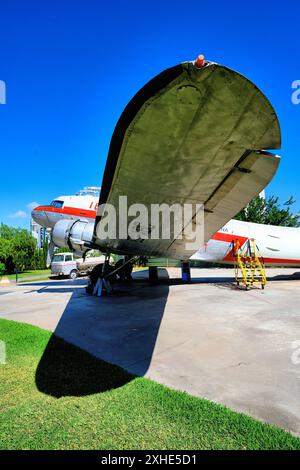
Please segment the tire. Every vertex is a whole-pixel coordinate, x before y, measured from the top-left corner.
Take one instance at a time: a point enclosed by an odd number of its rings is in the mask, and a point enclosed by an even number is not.
[[[78,272],[76,270],[72,270],[69,275],[69,278],[73,280],[75,280],[78,276]]]
[[[92,294],[94,289],[93,288],[93,287],[90,283],[85,289],[87,294]]]
[[[101,274],[102,273],[103,263],[101,263],[93,267],[89,276],[90,282],[93,288],[95,286],[97,281]]]
[[[90,282],[93,287],[95,286],[99,277],[101,277],[103,268],[103,263],[100,263],[93,268],[89,276]],[[105,269],[106,273],[106,275],[113,271],[116,268],[108,264]],[[114,276],[110,276],[109,279],[111,283],[115,282],[116,278],[115,274]]]
[[[128,263],[123,269],[116,273],[116,276],[121,280],[130,280],[132,279],[131,274],[133,269],[133,265],[130,263]],[[115,269],[119,268],[120,267],[125,263],[124,259],[119,259],[115,265]]]

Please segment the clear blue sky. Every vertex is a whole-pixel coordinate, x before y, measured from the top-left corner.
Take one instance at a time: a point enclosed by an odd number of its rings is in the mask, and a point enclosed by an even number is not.
[[[288,0],[279,3],[272,1],[213,1],[207,2],[183,0],[160,1],[90,0],[15,1],[0,2],[0,79],[7,83],[7,105],[0,105],[0,147],[1,169],[0,200],[0,221],[11,225],[28,227],[29,221],[27,205],[33,202],[48,203],[57,195],[74,193],[86,185],[100,185],[111,135],[117,120],[127,102],[142,85],[162,70],[177,63],[195,58],[198,53],[204,53],[207,58],[235,69],[255,82],[270,99],[278,113],[282,128],[283,146],[279,153],[282,157],[280,169],[267,190],[267,194],[279,194],[282,201],[293,194],[297,200],[296,210],[300,209],[300,107],[291,103],[291,83],[300,78],[299,2]]]

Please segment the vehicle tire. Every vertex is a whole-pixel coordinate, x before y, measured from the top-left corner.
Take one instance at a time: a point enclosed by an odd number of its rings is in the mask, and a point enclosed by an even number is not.
[[[74,270],[72,270],[69,275],[69,278],[73,280],[75,280],[78,276],[78,271]]]

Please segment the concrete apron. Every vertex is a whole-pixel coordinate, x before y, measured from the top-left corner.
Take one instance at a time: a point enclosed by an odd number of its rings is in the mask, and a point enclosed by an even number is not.
[[[85,280],[67,281],[44,281],[17,286],[1,287],[0,317],[33,324],[54,331],[56,335],[108,362],[117,364],[135,374],[145,376],[173,388],[217,402],[283,428],[300,436],[300,362],[296,347],[300,338],[299,306],[300,296],[300,280],[292,274],[293,270],[270,270],[273,279],[264,291],[255,288],[249,292],[238,290],[231,284],[232,271],[225,269],[192,269],[194,282],[188,285],[166,280],[151,288],[143,279],[143,272],[136,273],[135,277],[141,279],[126,287],[122,287],[111,297],[98,298],[86,295],[84,291]],[[179,270],[169,267],[168,272],[171,278],[179,277]],[[159,276],[168,278],[166,271]]]

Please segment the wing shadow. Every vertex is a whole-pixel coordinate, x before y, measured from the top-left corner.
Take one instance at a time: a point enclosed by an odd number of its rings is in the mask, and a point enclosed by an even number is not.
[[[149,367],[155,346],[169,291],[168,282],[163,282],[151,287],[144,279],[137,279],[127,285],[116,286],[114,294],[108,297],[96,297],[87,295],[84,289],[73,285],[54,286],[50,282],[45,289],[45,284],[37,291],[41,295],[45,292],[73,292],[71,297],[54,332],[51,337],[36,370],[36,385],[41,392],[58,398],[64,396],[82,396],[101,392],[122,386],[137,376],[144,376]],[[167,270],[163,270],[163,277],[167,277]]]

